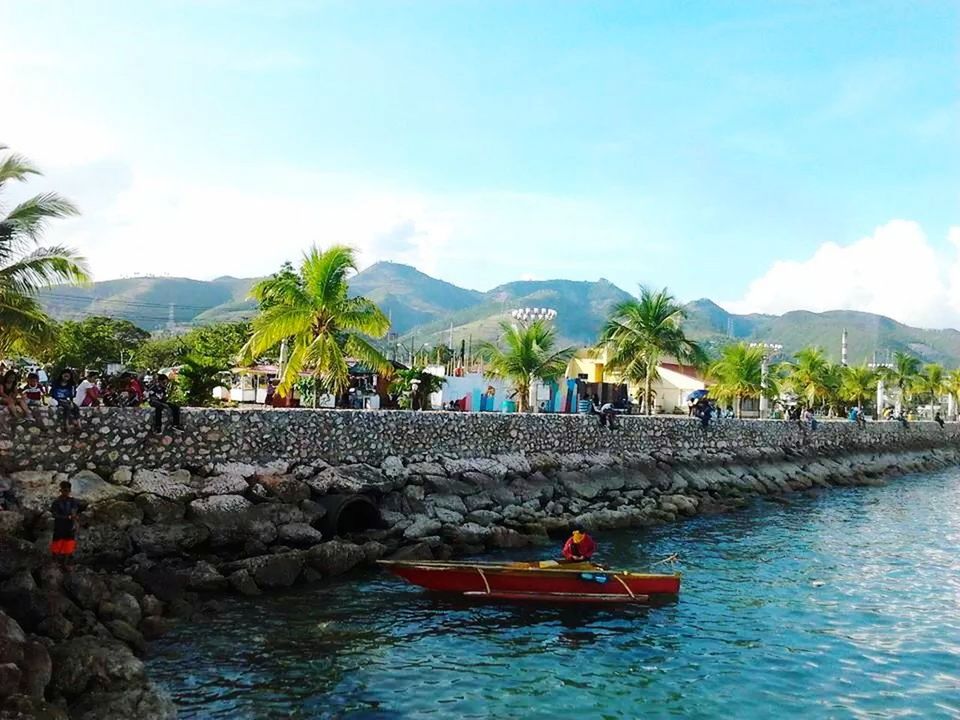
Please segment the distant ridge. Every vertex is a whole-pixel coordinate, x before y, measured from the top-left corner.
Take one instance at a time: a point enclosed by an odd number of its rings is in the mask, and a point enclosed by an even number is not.
[[[511,309],[521,307],[549,307],[557,310],[556,328],[564,344],[585,345],[593,343],[610,309],[632,295],[608,281],[524,280],[503,284],[485,292],[465,289],[426,274],[408,265],[380,261],[351,278],[351,292],[374,300],[390,317],[398,342],[419,347],[448,343],[452,328],[453,342],[493,340]],[[824,312],[792,311],[780,316],[760,314],[733,315],[706,297],[687,303],[686,332],[713,350],[733,341],[780,343],[788,355],[807,345],[820,345],[835,362],[839,360],[841,330],[848,329],[850,362],[883,361],[897,350],[914,353],[925,362],[937,362],[951,368],[960,366],[960,332],[953,329],[934,330],[914,328],[876,314],[842,310]],[[224,276],[208,281],[168,277],[136,277],[95,283],[86,288],[58,287],[43,293],[40,299],[49,313],[60,320],[97,315],[125,318],[152,332],[168,326],[171,304],[177,329],[199,324],[247,319],[255,312],[255,304],[247,298],[255,279]]]

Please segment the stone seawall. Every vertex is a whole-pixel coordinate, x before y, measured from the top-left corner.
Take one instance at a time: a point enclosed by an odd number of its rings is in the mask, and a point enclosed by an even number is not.
[[[151,411],[113,408],[84,409],[81,432],[74,434],[61,431],[52,412],[38,425],[11,427],[5,413],[0,418],[0,470],[49,469],[69,472],[85,468],[111,472],[119,467],[158,468],[197,468],[228,462],[260,464],[279,459],[292,463],[310,463],[318,459],[330,464],[359,463],[378,465],[390,456],[414,461],[442,457],[492,457],[499,454],[566,453],[648,453],[667,449],[707,455],[736,453],[742,449],[774,454],[790,450],[808,454],[940,447],[960,440],[960,425],[948,424],[944,430],[933,423],[913,423],[906,429],[895,423],[872,423],[861,429],[848,422],[823,422],[814,431],[786,421],[721,421],[704,431],[696,420],[673,417],[624,417],[614,432],[599,426],[595,417],[578,415],[521,415],[383,411],[261,410],[184,410],[184,433],[157,435],[150,433]]]
[[[174,718],[174,705],[152,686],[137,655],[176,618],[217,608],[210,593],[253,593],[326,579],[380,558],[437,559],[555,541],[576,521],[593,530],[645,526],[743,507],[756,498],[826,490],[836,485],[877,485],[890,476],[960,464],[957,426],[823,423],[814,430],[785,422],[727,421],[703,431],[698,422],[680,418],[624,418],[620,430],[601,428],[593,417],[298,411],[186,411],[184,434],[150,436],[148,412],[99,408],[85,413],[80,433],[64,435],[52,421],[14,428],[0,422],[0,716],[102,720]],[[48,506],[65,478],[87,506],[81,517],[77,570],[65,573],[51,565],[47,551],[53,525]]]

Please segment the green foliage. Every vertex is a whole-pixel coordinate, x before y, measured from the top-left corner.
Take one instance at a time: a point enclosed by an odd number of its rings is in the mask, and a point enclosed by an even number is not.
[[[644,389],[644,406],[648,414],[652,413],[651,383],[658,378],[657,366],[666,355],[675,358],[680,362],[698,365],[706,361],[705,354],[698,344],[686,337],[681,326],[685,317],[685,311],[665,289],[657,291],[641,286],[640,300],[631,299],[618,304],[610,314],[601,332],[599,345],[609,352],[607,367],[629,382],[643,383]]]
[[[79,369],[94,368],[102,370],[107,363],[125,363],[130,361],[136,352],[150,337],[148,333],[127,320],[120,320],[104,317],[94,316],[78,321],[66,321],[57,326],[55,332],[55,343],[46,358],[59,367],[70,367]]]
[[[575,349],[570,347],[556,350],[557,339],[555,331],[542,321],[535,321],[527,326],[514,326],[508,323],[501,323],[501,342],[505,345],[503,349],[490,343],[483,344],[480,349],[489,355],[488,375],[509,380],[515,389],[521,412],[529,410],[529,393],[532,382],[536,380],[551,381],[563,375]]]
[[[719,359],[709,366],[708,375],[713,381],[709,389],[711,395],[724,405],[732,404],[736,408],[737,418],[742,414],[742,400],[747,397],[758,397],[764,389],[762,373],[764,350],[758,347],[750,347],[745,342],[724,347]],[[772,372],[767,377],[767,395],[775,394],[775,379]]]
[[[50,321],[37,299],[38,292],[43,288],[62,283],[81,283],[90,280],[84,261],[69,248],[61,246],[40,246],[39,241],[49,221],[79,214],[70,202],[54,193],[46,193],[23,200],[0,218],[0,352],[8,351],[15,346],[22,351],[37,351],[49,335]],[[40,172],[24,158],[13,153],[0,158],[0,192],[11,181],[21,182]],[[0,152],[8,149],[0,144]]]
[[[313,247],[306,253],[298,273],[287,268],[253,286],[252,295],[260,304],[260,313],[252,322],[252,336],[241,352],[245,360],[252,362],[264,352],[285,340],[289,340],[290,350],[277,391],[282,395],[288,394],[303,369],[313,373],[323,391],[339,395],[349,386],[347,358],[352,356],[377,372],[390,374],[393,366],[364,336],[381,337],[388,331],[389,321],[376,305],[363,297],[349,297],[347,278],[356,268],[354,250],[343,246],[334,246],[325,251]]]
[[[223,363],[213,359],[190,353],[181,363],[176,382],[183,394],[185,403],[191,406],[200,407],[210,405],[214,403],[212,392],[220,383],[220,376],[224,369]]]
[[[941,397],[948,392],[948,383],[942,366],[935,364],[926,364],[911,383],[911,393],[924,399],[929,399],[933,412],[939,412],[939,406]]]
[[[222,323],[195,328],[184,335],[182,339],[182,343],[190,353],[215,361],[226,369],[235,366],[242,348],[249,338],[251,330],[249,322],[237,322],[235,323]]]
[[[390,384],[390,393],[397,401],[399,406],[405,409],[424,410],[430,407],[430,395],[440,390],[447,379],[428,373],[422,367],[413,369],[397,370]],[[414,380],[417,384],[417,389],[414,393]]]
[[[129,365],[133,368],[144,371],[154,371],[179,365],[189,351],[188,347],[184,344],[183,338],[179,336],[152,338],[137,348]]]
[[[820,348],[813,347],[803,349],[797,352],[793,363],[785,363],[782,367],[785,375],[784,387],[792,392],[810,408],[828,404],[833,398],[839,384],[836,371]]]
[[[865,400],[869,400],[876,392],[879,376],[875,370],[865,364],[860,366],[849,366],[842,369],[839,390],[839,396],[841,400],[856,404],[858,408],[862,409]]]
[[[898,389],[900,398],[900,404],[904,406],[910,398],[916,382],[920,375],[921,364],[919,359],[907,353],[898,351],[894,353],[892,367],[883,368],[881,372],[885,383]]]

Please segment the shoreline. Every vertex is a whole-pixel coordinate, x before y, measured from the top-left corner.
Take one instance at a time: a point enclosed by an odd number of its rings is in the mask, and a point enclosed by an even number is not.
[[[9,677],[1,707],[20,711],[23,717],[84,718],[173,718],[176,707],[152,685],[137,654],[178,620],[215,607],[223,593],[257,594],[298,584],[314,584],[387,556],[397,559],[444,559],[544,543],[577,520],[593,530],[648,526],[741,508],[756,498],[775,498],[814,488],[880,484],[899,475],[960,464],[960,450],[941,448],[877,454],[794,455],[706,462],[664,454],[640,456],[559,454],[536,457],[442,459],[432,464],[411,462],[360,475],[354,466],[311,467],[312,476],[299,466],[231,467],[216,475],[194,476],[185,471],[140,470],[104,479],[86,470],[72,476],[80,490],[93,498],[81,535],[77,569],[64,575],[51,566],[44,552],[44,514],[35,506],[59,476],[55,473],[14,473],[2,487],[21,509],[0,512],[0,605]],[[345,491],[374,499],[386,527],[369,528],[330,539],[315,530],[325,519],[319,499]],[[117,554],[116,548],[125,542],[129,552]]]

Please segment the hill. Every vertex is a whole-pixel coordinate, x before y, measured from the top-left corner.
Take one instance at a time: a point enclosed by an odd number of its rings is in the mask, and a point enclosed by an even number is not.
[[[392,341],[410,348],[448,343],[452,328],[453,342],[494,340],[510,309],[521,307],[548,307],[557,310],[556,328],[563,344],[584,345],[594,342],[609,311],[616,304],[632,296],[603,278],[595,282],[562,280],[509,282],[485,292],[461,288],[403,264],[383,262],[370,266],[351,279],[351,293],[371,298],[392,318]],[[897,350],[915,353],[925,362],[938,362],[948,367],[960,367],[960,332],[952,329],[916,329],[883,316],[854,311],[807,312],[798,310],[780,315],[732,314],[707,298],[687,303],[687,333],[714,351],[732,341],[781,343],[787,356],[808,345],[820,345],[834,361],[839,361],[842,329],[848,329],[849,362],[884,361]],[[167,327],[172,305],[174,325],[179,329],[199,324],[250,318],[256,306],[247,298],[254,279],[222,277],[208,282],[184,278],[146,277],[100,282],[86,288],[58,287],[44,293],[40,298],[48,312],[61,320],[98,314],[125,318],[152,332]]]

